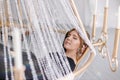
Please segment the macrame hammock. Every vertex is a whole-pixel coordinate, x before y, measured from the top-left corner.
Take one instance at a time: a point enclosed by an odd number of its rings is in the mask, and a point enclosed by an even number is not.
[[[93,45],[90,42],[86,35],[84,30],[80,27],[84,27],[83,26],[80,21],[80,18],[77,17],[78,14],[75,13],[73,7],[71,5],[75,6],[72,4],[72,0],[0,0],[0,27],[1,35],[0,40],[1,38],[0,51],[0,58],[1,60],[0,65],[3,65],[0,72],[0,77],[2,74],[5,78],[7,80],[11,79],[12,80],[29,80],[29,77],[31,77],[35,80],[41,80],[40,78],[42,75],[42,79],[45,80],[79,80],[81,76],[85,71],[89,64],[92,62],[95,52]],[[84,60],[80,65],[81,60],[78,61],[76,67],[74,71],[71,70],[65,54],[65,52],[62,45],[65,33],[74,27],[77,31],[78,30],[79,34],[89,47],[89,51],[87,53],[89,56],[85,59],[81,58]],[[29,74],[33,76],[30,76],[25,74]],[[28,69],[28,72],[25,71]]]

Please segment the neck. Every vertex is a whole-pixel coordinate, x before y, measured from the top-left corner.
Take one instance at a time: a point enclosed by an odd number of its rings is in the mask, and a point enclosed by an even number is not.
[[[69,57],[73,59],[76,64],[77,59],[76,61],[76,52],[74,51],[66,51],[67,58],[68,57]]]

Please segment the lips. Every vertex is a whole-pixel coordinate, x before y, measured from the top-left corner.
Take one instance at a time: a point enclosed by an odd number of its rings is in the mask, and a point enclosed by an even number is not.
[[[71,45],[70,41],[65,41],[65,44],[67,44]]]

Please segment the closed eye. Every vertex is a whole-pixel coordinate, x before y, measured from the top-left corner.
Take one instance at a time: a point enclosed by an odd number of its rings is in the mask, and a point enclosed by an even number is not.
[[[73,39],[77,40],[77,37],[73,37]]]

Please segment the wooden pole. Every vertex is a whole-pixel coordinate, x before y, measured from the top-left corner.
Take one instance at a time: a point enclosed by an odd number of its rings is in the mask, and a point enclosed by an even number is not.
[[[112,59],[116,59],[118,54],[116,53],[118,53],[118,49],[120,36],[120,29],[116,29],[115,35],[114,46],[113,50]]]
[[[79,24],[81,28],[85,35],[87,35],[85,29],[84,25],[83,24],[79,14],[76,6],[74,0],[70,0],[71,5],[74,13],[76,16],[79,22],[78,24]]]
[[[105,7],[104,10],[104,18],[102,31],[104,35],[107,35],[107,31],[108,21],[108,7]]]
[[[94,39],[96,34],[96,14],[94,14],[93,17],[93,22],[92,35],[92,39]]]

